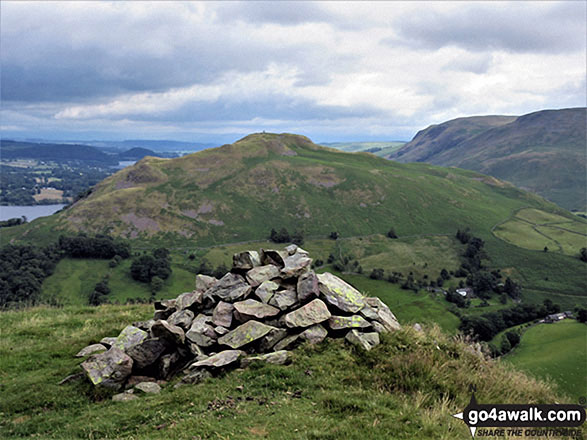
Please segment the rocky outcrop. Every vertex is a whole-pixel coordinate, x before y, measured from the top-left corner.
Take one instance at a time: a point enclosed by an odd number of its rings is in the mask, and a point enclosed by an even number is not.
[[[247,251],[234,256],[232,270],[219,279],[198,274],[193,292],[182,293],[175,299],[155,302],[154,319],[126,326],[117,337],[103,338],[101,342],[81,350],[77,355],[83,357],[91,355],[81,366],[93,384],[118,389],[136,382],[137,378],[150,377],[153,381],[166,380],[183,371],[184,375],[177,385],[197,383],[225,369],[237,366],[245,367],[253,362],[284,364],[292,361],[290,350],[300,343],[318,344],[328,338],[345,338],[349,343],[369,351],[379,343],[379,334],[399,329],[400,325],[390,309],[379,299],[365,297],[352,286],[330,273],[316,274],[311,270],[311,259],[306,251],[293,244],[282,250]],[[136,390],[144,393],[156,388],[152,385],[136,385]],[[119,395],[116,399],[128,400],[127,395]]]

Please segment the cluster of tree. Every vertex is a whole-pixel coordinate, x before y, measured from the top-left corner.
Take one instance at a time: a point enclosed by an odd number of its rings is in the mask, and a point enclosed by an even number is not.
[[[517,330],[512,330],[505,333],[501,338],[499,347],[492,344],[489,344],[492,356],[496,357],[501,355],[505,355],[518,345],[521,339],[521,333]]]
[[[302,231],[296,231],[292,234],[289,233],[286,228],[281,228],[278,233],[275,229],[271,229],[269,240],[275,243],[293,243],[300,246],[304,243],[304,237]]]
[[[452,288],[447,290],[446,296],[446,300],[449,302],[454,303],[457,307],[462,308],[468,308],[470,305],[470,300],[456,292],[456,291],[457,290]]]
[[[219,279],[225,275],[229,270],[227,266],[223,263],[215,268],[210,264],[208,260],[203,259],[200,264],[197,270],[197,273],[209,276],[212,276]]]
[[[533,304],[518,304],[513,307],[493,312],[483,314],[479,316],[462,316],[461,319],[460,329],[465,333],[469,333],[477,336],[480,340],[487,341],[491,340],[496,334],[510,327],[522,324],[546,317],[547,315],[560,312],[560,306],[547,299],[542,306],[537,306]]]
[[[397,239],[398,237],[398,236],[393,228],[391,228],[387,233],[387,237],[393,239]]]
[[[89,300],[89,304],[95,306],[99,305],[103,303],[107,302],[107,296],[111,291],[109,284],[109,277],[105,276],[101,281],[96,284],[93,291],[90,295]]]
[[[134,280],[146,283],[151,283],[152,294],[161,288],[164,280],[168,278],[172,272],[169,251],[165,248],[159,248],[152,251],[152,253],[143,255],[133,260],[130,270],[131,276]]]
[[[104,235],[88,236],[84,234],[80,234],[76,236],[60,236],[58,240],[58,248],[67,256],[74,258],[86,258],[109,259],[113,258],[118,255],[119,257],[124,259],[130,257],[130,245],[126,241],[114,240],[111,236]]]
[[[586,323],[587,321],[587,309],[578,307],[575,310],[577,322],[578,321],[582,323]]]
[[[332,265],[333,269],[340,272],[353,273],[363,274],[363,269],[359,261],[360,260],[355,259],[353,255],[347,255],[339,254],[339,256],[335,256],[334,254],[330,254],[327,260],[327,263]]]
[[[34,305],[38,301],[43,280],[53,273],[55,267],[61,256],[60,252],[54,245],[43,248],[25,245],[7,245],[0,249],[0,307],[11,307],[19,304]]]
[[[340,236],[340,235],[337,231],[333,231],[329,234],[329,238],[333,240],[337,240]]]
[[[13,218],[2,221],[0,221],[0,228],[16,226],[27,223],[27,219],[26,216],[23,216],[19,218]]]

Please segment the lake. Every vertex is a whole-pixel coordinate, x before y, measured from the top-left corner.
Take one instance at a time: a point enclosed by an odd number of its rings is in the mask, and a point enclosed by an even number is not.
[[[6,220],[12,218],[21,218],[24,214],[29,222],[37,218],[50,215],[60,210],[67,205],[61,204],[53,204],[51,205],[21,206],[0,206],[0,220]]]

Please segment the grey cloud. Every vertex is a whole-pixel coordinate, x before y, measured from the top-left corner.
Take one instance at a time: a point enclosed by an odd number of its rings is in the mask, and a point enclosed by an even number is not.
[[[520,2],[512,4],[496,3],[481,6],[466,4],[457,11],[422,10],[420,14],[407,20],[403,16],[395,22],[398,38],[384,40],[383,42],[392,45],[407,45],[414,48],[435,49],[452,45],[474,51],[485,50],[504,50],[514,52],[563,53],[585,50],[586,6],[585,2],[561,2],[548,7],[543,4],[537,4]]]
[[[468,53],[461,56],[455,60],[452,60],[445,65],[443,69],[447,70],[467,72],[478,74],[482,74],[487,73],[490,68],[493,64],[493,55],[485,53],[475,54]]]
[[[332,21],[334,17],[321,7],[319,3],[314,3],[303,1],[252,1],[248,2],[223,2],[219,4],[217,9],[218,19],[222,21],[245,21],[253,23],[269,23],[283,25],[294,25],[306,23],[323,22],[328,22]]]

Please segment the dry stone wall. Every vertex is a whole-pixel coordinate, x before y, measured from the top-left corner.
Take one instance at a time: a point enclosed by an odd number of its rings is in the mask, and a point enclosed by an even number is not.
[[[84,348],[78,353],[79,357],[91,356],[80,365],[94,385],[117,389],[139,382],[137,390],[143,391],[152,387],[140,385],[139,377],[148,381],[167,380],[179,373],[184,374],[180,383],[195,383],[224,369],[236,366],[244,367],[255,360],[281,364],[289,362],[291,349],[303,342],[318,344],[326,338],[344,338],[350,343],[369,350],[379,343],[379,334],[399,329],[400,325],[390,309],[379,299],[366,297],[344,281],[330,273],[316,274],[310,269],[312,261],[307,252],[295,245],[291,245],[282,250],[248,251],[233,255],[233,268],[219,280],[202,274],[196,277],[195,291],[183,293],[174,299],[156,302],[153,319],[128,325],[117,337],[106,337],[99,343]],[[119,395],[116,400],[129,400]]]

